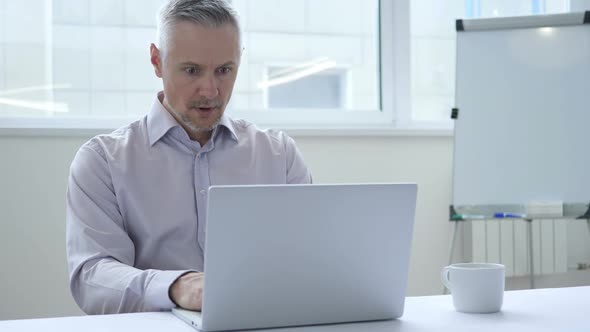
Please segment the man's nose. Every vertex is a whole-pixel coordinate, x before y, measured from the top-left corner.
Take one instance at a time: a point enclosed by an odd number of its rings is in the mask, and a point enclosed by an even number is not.
[[[217,82],[214,76],[215,75],[208,74],[210,75],[205,75],[202,79],[199,85],[198,92],[199,96],[205,97],[208,98],[213,98],[218,96],[219,95],[219,91]]]

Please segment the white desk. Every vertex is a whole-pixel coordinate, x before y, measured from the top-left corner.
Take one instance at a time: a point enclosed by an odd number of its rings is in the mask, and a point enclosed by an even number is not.
[[[590,286],[583,287],[552,289],[542,289],[505,292],[503,311],[495,314],[463,314],[454,311],[450,296],[409,297],[406,301],[405,313],[400,320],[375,322],[264,330],[264,332],[280,331],[309,332],[325,332],[336,331],[340,332],[431,331],[474,331],[478,332],[491,331],[507,332],[512,331],[590,331]],[[60,332],[129,331],[154,332],[167,331],[192,332],[196,331],[169,313],[140,313],[130,314],[6,321],[0,321],[0,331],[39,331]]]

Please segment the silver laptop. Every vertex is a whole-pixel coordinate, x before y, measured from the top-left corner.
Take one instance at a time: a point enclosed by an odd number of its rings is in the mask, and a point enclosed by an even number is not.
[[[352,185],[270,185],[248,186],[214,186],[209,189],[205,260],[205,278],[202,313],[173,308],[173,314],[198,329],[205,331],[236,330],[394,319],[403,314],[417,192],[416,184],[356,184]]]

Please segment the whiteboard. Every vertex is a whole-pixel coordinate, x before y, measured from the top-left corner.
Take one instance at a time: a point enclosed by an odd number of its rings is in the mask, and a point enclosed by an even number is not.
[[[456,104],[458,116],[455,122],[453,182],[453,206],[520,204],[524,205],[532,201],[559,200],[572,203],[590,202],[590,24],[584,24],[585,13],[523,17],[458,21],[457,39]]]

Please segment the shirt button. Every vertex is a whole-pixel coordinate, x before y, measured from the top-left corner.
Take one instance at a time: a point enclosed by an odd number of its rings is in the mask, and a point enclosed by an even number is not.
[[[206,195],[206,190],[202,189],[204,190],[200,190],[200,194],[202,195]]]

